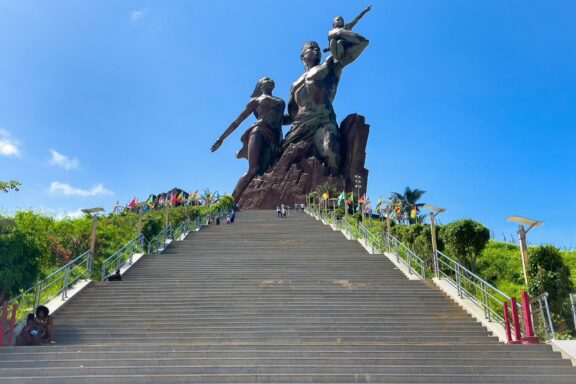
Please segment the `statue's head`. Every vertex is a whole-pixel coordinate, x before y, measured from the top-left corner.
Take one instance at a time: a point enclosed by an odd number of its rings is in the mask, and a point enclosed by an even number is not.
[[[260,79],[259,79],[253,92],[252,97],[257,97],[263,94],[263,93],[267,94],[271,94],[272,90],[275,88],[275,84],[273,80],[268,77],[264,77]]]
[[[320,47],[318,43],[314,41],[309,42],[305,43],[302,49],[301,54],[301,58],[304,64],[309,68],[319,64],[321,60],[321,55],[322,55]]]
[[[342,16],[338,16],[333,19],[333,27],[336,28],[342,28],[344,25],[344,20]]]

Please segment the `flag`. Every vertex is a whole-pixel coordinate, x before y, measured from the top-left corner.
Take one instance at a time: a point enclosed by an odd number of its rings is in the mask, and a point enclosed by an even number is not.
[[[415,219],[417,217],[418,211],[417,207],[414,207],[413,210],[412,210],[410,215],[411,219]]]
[[[362,204],[366,202],[366,197],[364,193],[358,201],[359,204]]]
[[[369,214],[371,211],[371,204],[368,200],[364,205],[364,213]]]
[[[121,207],[120,208],[119,201],[117,201],[113,209],[113,213],[119,212]]]
[[[175,194],[172,195],[171,203],[174,207],[178,201],[178,196]]]
[[[150,195],[149,198],[146,203],[149,208],[153,208],[154,206],[154,196],[152,195]]]
[[[345,201],[346,195],[345,197],[345,192],[343,191],[338,198],[337,205],[339,206],[343,205],[341,204]]]
[[[382,210],[382,200],[380,197],[377,202],[376,208],[376,212],[380,213]]]
[[[183,192],[180,192],[180,193],[177,197],[176,201],[181,203],[183,199]]]
[[[134,198],[127,206],[127,207],[132,208],[136,207],[138,204],[138,202],[137,198]]]
[[[324,194],[322,196],[323,200],[328,200],[329,196],[328,192],[324,192]]]

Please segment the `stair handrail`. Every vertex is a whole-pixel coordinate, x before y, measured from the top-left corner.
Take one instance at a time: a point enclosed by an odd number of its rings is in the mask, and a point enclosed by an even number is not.
[[[147,241],[144,235],[141,232],[138,236],[131,240],[112,255],[102,262],[100,274],[101,281],[105,280],[110,272],[119,269],[121,265],[127,262],[130,266],[133,262],[133,255],[138,251],[144,251]]]
[[[159,233],[151,238],[148,242],[148,247],[147,254],[151,254],[158,253],[161,248],[165,249],[167,240],[172,237],[172,225],[168,223],[168,226],[164,227]]]
[[[455,260],[440,251],[436,250],[435,256],[438,262],[438,267],[439,279],[445,280],[455,288],[458,296],[462,299],[467,298],[473,302],[484,311],[484,316],[486,320],[490,321],[494,320],[499,323],[504,324],[504,319],[500,313],[502,306],[502,302],[510,302],[510,297],[472,271],[465,267]],[[522,306],[518,303],[519,310]]]
[[[377,236],[368,229],[362,222],[357,223],[358,233],[362,235],[367,246],[370,246],[373,254],[376,250],[377,253],[383,253],[384,248],[383,246],[381,237]]]
[[[533,327],[538,336],[547,341],[555,338],[555,331],[548,303],[548,293],[544,292],[538,296],[531,299],[530,304],[533,321]]]
[[[574,331],[575,329],[576,331],[576,293],[570,293],[569,296],[571,308],[573,316]]]
[[[411,249],[395,237],[390,232],[385,232],[385,245],[387,252],[396,256],[396,262],[404,265],[408,270],[408,274],[414,274],[421,279],[426,279],[426,261]]]
[[[82,254],[34,284],[33,286],[12,298],[8,301],[9,305],[16,304],[18,305],[16,320],[18,322],[24,319],[28,313],[33,312],[38,305],[43,305],[60,295],[63,301],[67,298],[69,288],[82,278],[89,279],[91,274],[90,269],[92,261],[92,255],[89,250]]]

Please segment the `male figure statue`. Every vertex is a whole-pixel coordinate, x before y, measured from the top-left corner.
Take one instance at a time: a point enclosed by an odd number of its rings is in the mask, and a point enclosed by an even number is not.
[[[331,55],[325,62],[321,64],[321,50],[318,43],[312,41],[304,45],[301,54],[301,58],[305,68],[305,73],[292,85],[290,100],[288,106],[288,114],[284,116],[283,125],[292,124],[292,128],[287,134],[283,143],[283,151],[292,144],[302,141],[311,141],[322,159],[328,166],[332,174],[337,175],[339,171],[341,155],[340,150],[340,134],[332,104],[335,97],[340,78],[344,67],[354,61],[364,50],[369,42],[366,38],[361,37],[354,41],[350,41],[337,63]],[[341,30],[334,33],[334,38],[340,38],[346,30]]]

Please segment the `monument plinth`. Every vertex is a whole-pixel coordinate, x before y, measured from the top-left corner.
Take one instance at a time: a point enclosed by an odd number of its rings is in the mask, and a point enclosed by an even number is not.
[[[364,168],[365,152],[369,130],[369,125],[365,124],[364,117],[353,113],[344,119],[339,129],[342,140],[342,168],[336,175],[332,174],[330,168],[322,160],[315,147],[311,142],[303,141],[287,146],[279,160],[266,172],[262,176],[254,178],[240,196],[238,202],[239,207],[243,209],[273,209],[280,203],[292,205],[306,202],[306,195],[321,185],[328,183],[333,186],[339,191],[357,191],[354,187],[354,174],[362,176],[362,187],[359,193],[363,194],[366,190],[368,171]]]

